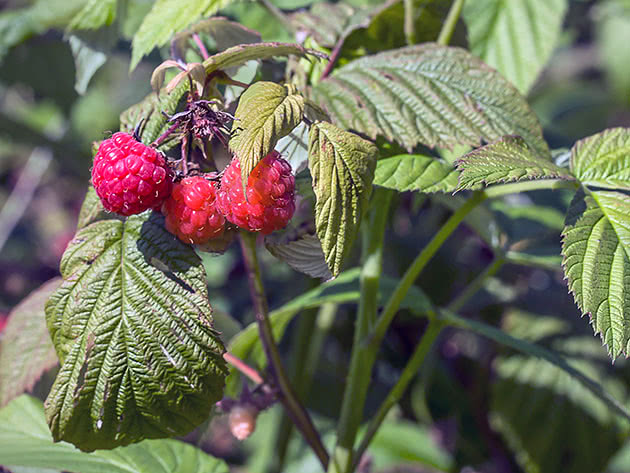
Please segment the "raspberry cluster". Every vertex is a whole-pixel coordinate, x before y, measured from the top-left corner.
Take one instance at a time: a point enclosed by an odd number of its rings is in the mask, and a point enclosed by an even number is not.
[[[291,172],[291,166],[275,151],[274,150],[258,163],[249,176],[245,195],[243,191],[240,164],[237,158],[233,159],[223,174],[217,200],[220,211],[225,215],[226,219],[238,226],[252,232],[259,232],[267,234],[285,227],[295,212],[295,179]]]
[[[161,210],[165,217],[166,229],[184,242],[192,244],[203,244],[223,236],[228,222],[248,231],[267,234],[285,227],[295,212],[295,179],[291,172],[291,166],[275,150],[263,158],[249,176],[245,193],[243,191],[239,161],[236,157],[226,168],[219,183],[206,176],[191,176],[174,183],[172,174],[163,155],[156,150],[141,143],[128,134],[119,132],[102,142],[95,157],[92,172],[92,183],[106,210],[127,216],[139,213],[148,209]]]

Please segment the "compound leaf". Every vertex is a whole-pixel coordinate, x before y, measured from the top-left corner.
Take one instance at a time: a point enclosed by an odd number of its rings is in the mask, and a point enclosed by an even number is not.
[[[44,308],[47,299],[59,286],[61,282],[60,278],[53,278],[34,291],[10,312],[7,324],[2,335],[0,346],[0,406],[4,406],[19,395],[32,389],[39,378],[47,371],[57,364],[57,357],[47,329]]]
[[[571,152],[570,166],[577,179],[586,185],[613,189],[618,188],[630,191],[630,128],[613,128],[579,141],[574,146]]]
[[[468,27],[471,51],[485,62],[499,71],[523,93],[527,93],[551,55],[559,40],[565,13],[567,9],[567,0],[518,0],[514,1],[492,0],[477,0],[465,3],[463,15]]]
[[[374,184],[399,191],[417,191],[425,193],[444,192],[453,192],[457,187],[459,173],[448,163],[430,156],[420,155],[400,155],[379,160],[376,165]]]
[[[214,403],[221,398],[224,385],[225,367],[222,357],[223,347],[213,326],[203,267],[192,248],[181,243],[166,231],[162,216],[146,212],[123,221],[116,219],[99,220],[80,229],[63,256],[60,268],[64,281],[45,306],[49,331],[62,365],[46,402],[47,419],[55,440],[66,440],[85,450],[112,448],[150,438],[171,437],[189,432],[206,418]]]
[[[228,467],[223,461],[209,456],[199,449],[180,441],[171,439],[161,440],[148,440],[136,445],[121,447],[110,451],[102,450],[91,453],[82,452],[66,442],[54,442],[47,426],[41,401],[29,396],[25,395],[16,399],[0,411],[0,464],[25,467],[45,471],[51,468],[74,473],[186,473],[193,472],[216,473],[228,473]]]
[[[350,249],[357,232],[370,195],[378,150],[373,144],[349,132],[340,129],[330,123],[317,122],[311,127],[309,141],[309,166],[313,180],[313,188],[316,196],[315,215],[316,230],[329,267],[334,277],[339,273],[344,259]]]
[[[340,68],[312,89],[313,97],[325,108],[336,124],[343,128],[359,131],[373,138],[380,135],[409,149],[420,143],[430,146],[450,147],[457,144],[479,145],[482,141],[491,142],[510,134],[522,136],[538,155],[545,158],[551,155],[542,135],[540,124],[524,98],[514,87],[494,70],[464,49],[426,43],[385,52],[353,61]]]
[[[569,287],[581,311],[590,316],[592,326],[596,334],[600,334],[612,357],[629,353],[630,325],[630,196],[620,192],[606,191],[591,192],[588,196],[581,188],[574,198],[569,208],[563,233],[563,267],[568,280]]]
[[[235,114],[235,119],[230,142],[230,147],[239,160],[244,189],[249,175],[259,161],[274,149],[279,139],[289,134],[302,120],[305,105],[303,96],[291,85],[281,85],[271,82],[262,81],[252,84],[241,96]]]
[[[467,154],[457,161],[457,168],[460,172],[458,190],[475,188],[485,185],[535,179],[573,179],[572,175],[567,170],[556,165],[549,160],[538,156],[520,136],[506,136],[495,142],[477,149]]]

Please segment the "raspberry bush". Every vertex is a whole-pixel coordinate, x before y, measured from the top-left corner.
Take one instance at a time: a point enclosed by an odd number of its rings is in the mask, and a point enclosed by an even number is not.
[[[13,309],[0,333],[0,471],[137,471],[141,473],[211,471],[373,473],[403,470],[610,473],[628,472],[624,442],[630,432],[626,363],[608,361],[630,354],[630,130],[625,109],[600,118],[602,83],[589,91],[588,126],[575,132],[577,88],[563,94],[564,80],[585,64],[579,80],[594,81],[606,70],[612,92],[627,100],[622,37],[630,21],[624,1],[510,0],[395,1],[368,7],[354,1],[234,5],[217,16],[230,3],[201,0],[116,1],[74,0],[70,2],[35,1],[2,13],[0,123],[16,143],[28,136],[37,146],[21,173],[0,214],[0,247],[17,248],[11,229],[38,252],[59,250],[42,273],[54,277]],[[55,205],[73,205],[71,182],[80,182],[86,193],[75,230],[54,211]],[[62,230],[32,246],[32,225],[14,226],[32,213]],[[149,85],[154,90],[110,124],[97,110],[116,109]],[[53,40],[73,53],[32,60],[27,52]],[[13,42],[56,27],[64,34],[49,34],[12,50]],[[53,85],[56,95],[33,110],[21,110]],[[70,59],[75,60],[75,92],[62,88]],[[263,35],[237,22],[261,14]],[[0,276],[0,287],[17,292],[24,280]],[[115,73],[125,55],[138,74]],[[43,186],[38,207],[26,209],[39,182]],[[21,250],[2,261],[8,269],[30,251]],[[71,144],[89,135],[93,155]],[[557,60],[548,61],[561,36],[565,38]],[[19,395],[28,391],[44,395],[45,402]],[[15,86],[13,74],[28,74],[28,81]],[[70,156],[75,167],[59,171]]]

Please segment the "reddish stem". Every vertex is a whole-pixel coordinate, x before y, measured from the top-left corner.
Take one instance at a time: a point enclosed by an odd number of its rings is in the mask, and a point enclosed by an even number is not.
[[[244,375],[246,376],[256,384],[258,385],[263,383],[264,381],[261,375],[253,368],[248,365],[240,359],[229,352],[224,352],[223,357],[227,362],[233,366]]]
[[[202,56],[204,60],[208,59],[209,58],[209,54],[206,48],[201,39],[197,33],[195,33],[191,36],[199,49]]]

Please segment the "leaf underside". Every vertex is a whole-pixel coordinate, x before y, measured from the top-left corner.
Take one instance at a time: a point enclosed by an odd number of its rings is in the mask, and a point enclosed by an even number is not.
[[[355,238],[370,195],[378,150],[372,143],[326,122],[317,122],[311,127],[309,141],[309,167],[313,181],[313,188],[316,196],[315,215],[316,228],[327,263],[334,277],[339,273],[344,259],[347,255]]]
[[[373,138],[380,135],[409,149],[420,143],[430,146],[452,147],[457,144],[479,145],[482,141],[491,142],[505,135],[520,135],[542,157],[550,157],[550,152],[542,136],[540,124],[524,98],[514,87],[494,70],[463,49],[427,43],[385,52],[350,62],[312,88],[312,95],[327,111],[337,125],[343,128],[359,131]]]
[[[46,402],[46,415],[55,440],[66,440],[85,450],[116,447],[149,438],[171,437],[187,433],[203,421],[216,401],[222,397],[225,373],[222,344],[213,328],[203,266],[192,248],[181,243],[165,230],[162,216],[146,212],[123,221],[116,219],[98,220],[80,229],[62,258],[61,271],[64,281],[47,303],[46,312],[49,331],[62,365]]]
[[[495,142],[477,149],[467,154],[457,161],[457,170],[461,172],[459,179],[458,190],[471,189],[493,184],[536,179],[573,179],[572,175],[567,170],[556,165],[549,160],[538,156],[534,152],[520,136],[506,136]]]
[[[582,313],[589,314],[595,334],[600,334],[612,357],[616,357],[622,353],[627,356],[629,352],[630,328],[630,196],[620,192],[606,191],[597,191],[587,195],[581,189],[574,198],[568,211],[566,224],[563,234],[563,267],[568,280],[569,287]]]
[[[269,238],[265,238],[265,245],[269,252],[277,258],[285,262],[293,269],[308,275],[313,278],[331,279],[332,275],[327,265],[320,241],[316,235],[306,233],[294,239],[286,241],[275,241]]]
[[[425,193],[444,192],[453,192],[457,187],[459,173],[450,164],[430,156],[418,155],[401,155],[378,160],[375,172],[374,184],[399,191],[417,191]]]

